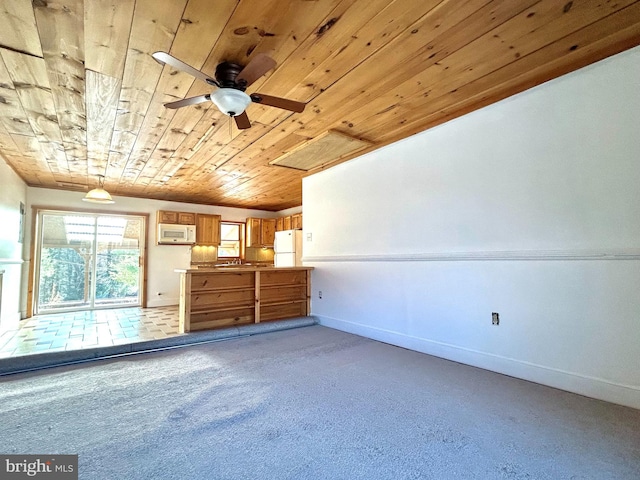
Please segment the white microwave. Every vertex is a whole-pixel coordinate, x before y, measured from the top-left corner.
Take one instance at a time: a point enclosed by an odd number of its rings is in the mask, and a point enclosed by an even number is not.
[[[196,240],[196,229],[195,225],[166,224],[158,224],[157,241],[158,244],[194,244]]]

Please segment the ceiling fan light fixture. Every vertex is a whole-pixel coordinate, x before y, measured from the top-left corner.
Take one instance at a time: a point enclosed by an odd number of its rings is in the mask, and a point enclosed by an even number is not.
[[[211,101],[224,113],[230,116],[236,116],[241,115],[252,101],[249,95],[239,90],[232,88],[220,88],[211,94],[210,97]]]
[[[101,174],[99,177],[99,187],[96,188],[89,191],[82,200],[86,202],[104,204],[111,204],[115,203],[110,194],[103,188],[104,178]]]

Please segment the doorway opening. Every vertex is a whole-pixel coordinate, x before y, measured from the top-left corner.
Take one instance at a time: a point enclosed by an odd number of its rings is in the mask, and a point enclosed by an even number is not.
[[[40,314],[78,310],[88,310],[132,306],[143,306],[144,278],[144,255],[146,223],[146,216],[62,211],[37,210],[37,234],[34,293],[34,314]]]

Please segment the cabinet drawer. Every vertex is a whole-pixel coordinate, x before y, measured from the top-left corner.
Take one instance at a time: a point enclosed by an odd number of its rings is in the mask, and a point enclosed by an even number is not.
[[[306,309],[306,302],[299,302],[281,305],[265,306],[261,307],[260,319],[263,321],[277,320],[308,315],[307,314]]]
[[[253,288],[254,286],[254,272],[233,272],[225,273],[197,274],[192,274],[191,285],[191,292],[206,290],[232,288],[240,287]]]
[[[261,272],[260,277],[260,282],[261,286],[277,285],[306,284],[307,278],[307,271],[303,270],[291,271],[293,270],[281,271],[275,271],[271,270]]]
[[[299,300],[306,300],[307,292],[306,285],[300,285],[296,286],[285,286],[274,288],[261,288],[260,295],[260,300],[262,305],[286,301]]]
[[[253,308],[238,308],[240,309],[217,312],[207,312],[191,314],[190,327],[190,331],[201,330],[246,324],[251,324],[255,322],[255,312]]]
[[[192,293],[191,298],[191,303],[192,311],[203,310],[203,309],[212,310],[217,308],[240,307],[249,307],[253,308],[255,301],[253,288],[246,290],[214,291],[211,292]]]

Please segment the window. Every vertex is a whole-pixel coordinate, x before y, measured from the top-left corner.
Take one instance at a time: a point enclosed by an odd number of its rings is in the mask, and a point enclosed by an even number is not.
[[[38,313],[105,308],[117,306],[138,306],[142,304],[142,292],[144,288],[143,256],[146,218],[142,216],[63,211],[38,210],[37,257],[35,275],[36,304],[34,309]]]
[[[218,258],[240,258],[241,256],[243,231],[244,231],[244,223],[229,222],[221,221],[221,242],[218,251]]]

